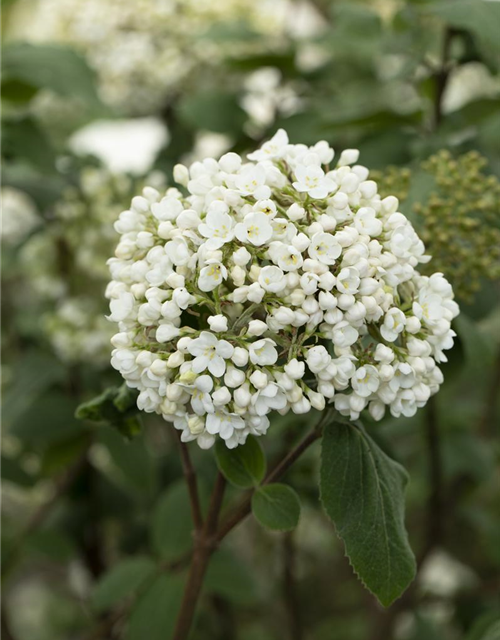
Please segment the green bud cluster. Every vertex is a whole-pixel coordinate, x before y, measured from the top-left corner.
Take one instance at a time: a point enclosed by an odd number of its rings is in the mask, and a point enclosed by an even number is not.
[[[408,198],[412,175],[410,168],[406,167],[390,166],[382,170],[370,171],[370,178],[377,182],[379,195],[384,198],[390,195],[397,197],[400,202],[404,202]]]
[[[422,227],[419,232],[432,257],[432,270],[445,271],[449,276],[458,297],[469,302],[481,286],[481,279],[497,279],[500,275],[500,182],[497,177],[483,172],[488,161],[476,151],[471,151],[455,159],[448,150],[442,150],[422,163],[422,168],[434,178],[435,186],[426,203],[415,204],[414,210]]]
[[[413,207],[412,220],[432,259],[427,268],[428,272],[441,271],[447,274],[459,300],[470,302],[484,280],[494,280],[500,278],[500,181],[496,176],[486,173],[487,160],[474,150],[455,158],[448,150],[442,150],[421,163],[419,168],[432,178],[434,186]],[[411,171],[407,168],[391,167],[382,174],[372,176],[379,183],[379,191],[382,196],[394,194],[403,202],[408,196],[411,183]]]

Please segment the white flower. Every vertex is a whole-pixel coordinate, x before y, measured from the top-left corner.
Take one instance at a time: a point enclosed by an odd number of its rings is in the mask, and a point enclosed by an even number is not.
[[[216,314],[218,315],[208,317],[207,321],[209,325],[211,331],[216,332],[224,332],[228,330],[228,319],[221,314]]]
[[[336,283],[336,287],[341,293],[354,294],[358,291],[360,280],[359,273],[356,268],[352,267],[347,267],[342,269],[337,277]]]
[[[257,415],[262,416],[266,414],[271,410],[276,410],[283,409],[286,405],[287,402],[285,393],[277,383],[270,383],[264,388],[257,391],[252,397],[251,403]]]
[[[178,237],[166,243],[165,248],[165,253],[170,259],[173,264],[177,266],[182,266],[187,264],[191,255],[189,248],[185,239]]]
[[[268,216],[261,212],[254,212],[246,215],[243,222],[236,225],[235,230],[235,235],[240,242],[249,243],[255,246],[261,246],[266,243],[271,239],[273,232]]]
[[[258,319],[254,319],[249,322],[248,327],[248,332],[247,330],[248,335],[259,336],[265,333],[269,329],[266,323]]]
[[[308,165],[306,166],[300,165],[294,169],[297,181],[293,183],[293,187],[298,191],[308,193],[311,198],[318,199],[324,199],[338,187],[334,181],[327,177],[321,167],[316,165]]]
[[[365,233],[372,237],[378,237],[382,232],[383,226],[382,221],[377,218],[375,210],[368,207],[364,207],[359,209],[354,218],[354,224],[359,233]]]
[[[234,236],[234,233],[232,229],[233,224],[233,220],[228,213],[221,211],[210,211],[207,215],[204,222],[199,225],[199,232],[208,239],[205,246],[211,250],[220,248],[226,243],[231,241]]]
[[[110,302],[110,309],[111,313],[109,319],[114,322],[119,322],[125,320],[130,315],[134,308],[135,302],[135,298],[131,293],[123,292],[118,299],[112,299]]]
[[[276,261],[279,267],[284,271],[297,271],[303,264],[303,258],[301,252],[296,249],[292,246],[287,246],[282,243],[276,243],[278,246],[273,249],[273,261]]]
[[[236,266],[243,266],[247,265],[251,258],[250,252],[244,247],[240,247],[239,249],[232,254],[232,259]]]
[[[207,266],[201,269],[198,281],[198,286],[201,291],[206,292],[212,291],[221,284],[223,280],[227,278],[227,270],[225,266],[216,261],[206,261],[208,262]]]
[[[352,326],[346,321],[342,321],[334,325],[333,331],[332,340],[335,345],[341,348],[348,347],[356,342],[359,336],[359,334],[356,328]]]
[[[326,368],[331,362],[331,358],[326,349],[321,345],[310,348],[307,353],[306,361],[309,368],[314,374]]]
[[[331,265],[335,264],[336,260],[340,256],[342,249],[335,237],[328,233],[319,232],[314,235],[311,240],[311,243],[308,249],[309,256],[314,259],[318,260],[324,264]]]
[[[276,205],[273,200],[269,199],[260,200],[254,205],[253,209],[257,212],[261,212],[268,216],[271,219],[275,217],[277,213]]]
[[[249,160],[260,162],[261,161],[279,158],[283,157],[287,149],[288,143],[289,142],[287,132],[280,128],[275,135],[268,141],[264,143],[260,149],[252,153],[247,156]]]
[[[225,340],[219,340],[211,333],[203,331],[198,338],[191,341],[188,347],[188,351],[194,358],[192,365],[192,369],[195,373],[199,373],[208,369],[209,372],[216,377],[220,377],[225,373],[226,367],[225,360],[230,358],[233,354],[234,350],[233,346]]]
[[[284,367],[285,372],[291,379],[296,380],[300,379],[304,376],[305,370],[305,362],[300,362],[295,358],[291,359]]]
[[[269,187],[265,185],[266,177],[265,169],[261,165],[257,164],[258,165],[246,165],[235,178],[235,188],[243,195],[252,195],[257,199],[265,199],[269,197],[270,193]]]
[[[389,342],[394,342],[405,327],[406,319],[404,314],[400,309],[392,308],[385,315],[383,324],[380,329],[382,337]]]
[[[265,266],[260,270],[258,281],[261,287],[268,292],[277,293],[283,290],[286,286],[286,281],[283,270],[275,266]]]
[[[253,364],[264,365],[271,365],[277,362],[278,356],[277,350],[275,348],[275,342],[271,339],[265,338],[249,344],[249,354],[250,360]]]
[[[377,370],[373,365],[365,365],[357,369],[351,381],[353,388],[360,397],[368,397],[377,391],[380,383]]]
[[[160,324],[156,332],[156,340],[160,343],[165,343],[179,336],[180,332],[179,328],[170,323],[166,323],[164,324]]]
[[[225,440],[227,440],[233,436],[234,430],[244,429],[245,424],[244,420],[236,414],[228,413],[222,410],[207,415],[206,422],[206,428],[207,432],[213,435],[218,434]]]

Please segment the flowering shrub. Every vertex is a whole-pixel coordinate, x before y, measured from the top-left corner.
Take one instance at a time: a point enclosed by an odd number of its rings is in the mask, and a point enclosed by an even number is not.
[[[106,258],[114,243],[112,223],[116,217],[116,208],[124,206],[136,188],[140,188],[145,182],[123,174],[113,174],[101,167],[86,167],[78,173],[74,184],[65,188],[51,209],[45,212],[45,224],[38,224],[36,232],[26,239],[20,248],[20,269],[31,301],[37,303],[41,312],[40,326],[60,359],[67,362],[87,362],[101,367],[109,361],[109,342],[112,332],[102,314],[103,310],[99,301],[107,281]],[[161,186],[164,182],[163,173],[151,172],[145,181]],[[25,232],[30,227],[24,223]]]
[[[290,144],[283,129],[244,161],[235,153],[176,168],[175,179],[189,194],[170,187],[163,198],[156,189],[146,188],[114,225],[122,237],[109,264],[113,281],[107,286],[112,321],[119,323],[119,332],[113,338],[112,366],[119,370],[130,387],[139,389],[138,408],[160,414],[182,432],[182,441],[196,440],[202,449],[211,447],[219,435],[230,449],[245,442],[248,434],[265,435],[271,411],[305,413],[332,403],[337,411],[353,420],[366,408],[374,419],[382,419],[387,406],[394,417],[414,415],[438,389],[444,378],[437,364],[447,360],[443,352],[454,344],[450,322],[458,313],[451,286],[441,273],[423,277],[416,268],[430,259],[409,221],[398,210],[398,200],[391,196],[381,199],[367,169],[357,163],[357,150],[342,151],[334,169],[329,169],[335,153],[324,140],[311,147]]]
[[[14,37],[29,41],[69,43],[88,57],[89,62],[98,74],[100,94],[105,102],[123,113],[134,114],[148,114],[162,109],[166,100],[173,94],[184,91],[188,83],[197,77],[200,69],[215,69],[226,54],[247,53],[261,50],[261,45],[256,43],[261,36],[277,50],[286,42],[287,25],[285,19],[288,4],[286,0],[272,3],[252,0],[225,0],[221,2],[186,0],[180,3],[119,0],[47,0],[32,2],[24,0],[14,10],[18,15],[12,29]],[[254,37],[210,38],[210,28],[226,29],[228,33],[243,22]],[[33,18],[39,24],[35,32],[32,28]]]

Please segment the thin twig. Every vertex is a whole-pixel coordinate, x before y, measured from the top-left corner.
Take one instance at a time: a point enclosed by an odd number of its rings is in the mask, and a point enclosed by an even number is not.
[[[311,444],[321,437],[321,433],[320,426],[323,421],[322,419],[319,425],[309,432],[305,438],[281,460],[271,472],[264,479],[263,484],[268,484],[275,481],[280,478]],[[251,505],[252,491],[244,497],[239,505],[235,507],[233,511],[222,524],[217,534],[217,539],[219,542],[235,527],[251,513]]]
[[[191,511],[195,532],[200,532],[203,526],[203,521],[198,491],[196,474],[193,467],[187,445],[180,440],[180,432],[175,430],[179,440],[181,455],[182,466],[184,475],[188,489],[190,501]]]
[[[451,44],[456,33],[452,28],[447,28],[444,33],[443,38],[442,50],[440,67],[435,74],[436,87],[435,88],[434,111],[434,131],[438,128],[441,123],[443,116],[443,101],[451,70],[449,59],[451,50]]]
[[[225,479],[219,471],[216,479],[205,524],[203,528],[195,538],[195,545],[187,581],[172,640],[186,640],[189,634],[200,593],[203,581],[211,554],[216,547],[216,540],[215,533],[217,526],[219,513],[221,508],[225,487]]]
[[[180,610],[172,640],[186,640],[189,634],[193,618],[210,557],[224,537],[251,512],[251,494],[247,495],[217,531],[218,518],[222,504],[225,485],[225,480],[220,472],[215,483],[205,524],[200,534],[196,537],[192,560]],[[330,415],[330,411],[326,410],[323,414],[317,426],[293,449],[276,466],[266,477],[262,484],[268,484],[280,478],[311,444],[321,436],[321,428]]]

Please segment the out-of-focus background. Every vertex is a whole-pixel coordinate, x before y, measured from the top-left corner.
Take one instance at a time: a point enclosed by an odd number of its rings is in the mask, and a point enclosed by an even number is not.
[[[393,607],[384,612],[354,577],[333,530],[320,511],[316,483],[318,451],[313,449],[289,476],[304,501],[299,530],[287,535],[267,534],[249,520],[224,542],[211,567],[193,638],[204,640],[492,640],[500,638],[500,507],[498,409],[500,378],[500,1],[471,0],[5,0],[3,7],[3,233],[3,457],[3,572],[2,637],[6,640],[168,639],[182,571],[177,562],[191,547],[189,511],[172,431],[161,419],[149,417],[131,444],[124,439],[112,422],[96,426],[73,418],[77,405],[121,381],[109,364],[111,326],[105,319],[106,262],[117,239],[111,224],[145,184],[165,189],[174,164],[252,148],[284,126],[293,142],[313,143],[324,138],[338,151],[356,146],[385,194],[395,194],[434,257],[429,269],[443,271],[452,283],[463,312],[456,322],[457,342],[444,369],[445,384],[438,398],[413,418],[370,425],[371,433],[411,473],[406,522],[420,567],[417,581]],[[263,444],[271,459],[285,439],[294,440],[306,426],[297,416],[277,420]],[[204,482],[213,478],[215,467],[211,453],[193,452]],[[151,586],[134,598],[138,584],[151,573]]]

